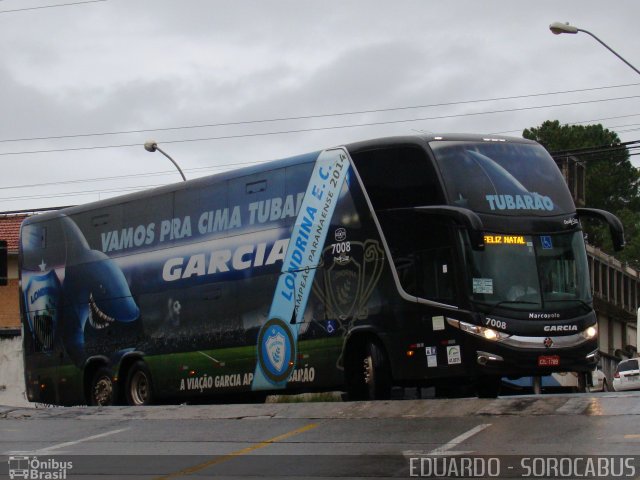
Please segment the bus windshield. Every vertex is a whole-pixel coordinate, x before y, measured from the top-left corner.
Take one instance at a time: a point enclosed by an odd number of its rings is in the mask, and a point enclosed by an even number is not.
[[[573,202],[560,171],[551,157],[540,145],[524,143],[441,141],[430,143],[439,169],[443,177],[449,204],[470,209],[476,212],[511,216],[556,214],[574,211]]]
[[[473,302],[490,306],[510,309],[525,310],[563,309],[591,302],[591,295],[588,281],[589,275],[583,237],[581,231],[552,235],[519,235],[485,234],[485,250],[479,251],[466,247],[471,297]]]

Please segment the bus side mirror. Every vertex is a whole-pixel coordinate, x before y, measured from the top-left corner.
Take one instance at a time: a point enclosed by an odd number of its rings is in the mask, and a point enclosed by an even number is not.
[[[4,240],[0,240],[0,286],[6,286],[8,281],[8,271],[7,242]]]
[[[588,208],[577,208],[576,211],[578,217],[589,217],[596,218],[603,221],[608,224],[613,244],[614,250],[619,251],[623,249],[625,245],[624,234],[624,229],[622,224],[618,217],[607,211],[598,209]]]
[[[453,206],[441,205],[439,206],[422,206],[413,208],[414,211],[421,213],[446,216],[452,219],[466,228],[469,234],[471,245],[474,250],[483,250],[485,245],[482,220],[476,213],[466,208]]]

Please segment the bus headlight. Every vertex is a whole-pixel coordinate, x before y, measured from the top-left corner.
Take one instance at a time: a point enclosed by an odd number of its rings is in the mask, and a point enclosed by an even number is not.
[[[510,336],[499,331],[489,328],[471,324],[466,322],[461,321],[447,318],[447,323],[452,326],[470,334],[481,337],[487,340],[492,341],[500,341]]]
[[[497,331],[487,328],[485,328],[483,332],[482,331],[484,337],[489,340],[497,340],[499,335]]]
[[[586,339],[592,339],[596,337],[598,332],[597,333],[597,328],[595,325],[589,327],[581,333]]]

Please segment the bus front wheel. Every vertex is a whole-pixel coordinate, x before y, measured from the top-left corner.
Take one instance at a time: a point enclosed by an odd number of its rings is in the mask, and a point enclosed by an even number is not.
[[[351,363],[348,369],[348,377],[347,382],[349,398],[353,400],[366,400],[389,399],[391,395],[391,388],[392,384],[389,363],[385,353],[381,346],[376,342],[369,340],[351,356]]]
[[[114,405],[117,397],[117,385],[114,381],[110,370],[105,367],[100,367],[93,376],[90,389],[90,404],[93,406],[105,406]]]
[[[139,360],[132,365],[128,372],[126,384],[126,395],[127,403],[132,406],[145,405],[150,405],[153,400],[153,390],[151,374],[145,362]]]
[[[542,394],[542,380],[541,376],[534,376],[532,379],[532,387],[534,395],[538,395]]]
[[[579,393],[583,393],[587,392],[588,384],[588,380],[587,376],[590,374],[583,372],[579,372],[578,374],[576,390]]]

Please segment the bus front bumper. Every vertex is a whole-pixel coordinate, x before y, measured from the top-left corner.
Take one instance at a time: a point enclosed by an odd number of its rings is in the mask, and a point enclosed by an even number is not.
[[[600,358],[596,339],[585,341],[578,345],[572,347],[556,348],[520,348],[502,343],[497,343],[480,346],[476,344],[476,350],[472,351],[475,357],[467,360],[475,363],[476,372],[482,375],[517,376],[544,375],[556,372],[572,371],[577,372],[587,372],[593,370]]]
[[[461,340],[466,346],[467,354],[465,360],[468,368],[471,364],[478,375],[516,376],[541,375],[564,371],[586,372],[593,370],[599,359],[596,325],[587,326],[584,330],[566,334],[555,334],[532,336],[515,335],[451,319],[448,324],[459,329],[464,336]]]

